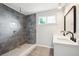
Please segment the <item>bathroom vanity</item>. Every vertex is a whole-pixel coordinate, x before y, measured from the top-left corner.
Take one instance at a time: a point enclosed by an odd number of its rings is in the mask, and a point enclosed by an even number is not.
[[[74,41],[70,40],[70,37],[67,36],[63,36],[63,35],[54,35],[54,37],[53,37],[53,44],[54,44],[54,56],[79,56],[79,39],[76,38],[77,39],[75,43]],[[64,17],[64,30],[66,32],[69,31],[73,33],[72,35],[72,37],[74,37],[73,34],[75,34],[75,33],[79,33],[78,31],[79,25],[78,24],[79,24],[78,17],[79,15],[78,15],[79,12],[78,10],[79,10],[79,7],[76,5],[71,6],[71,8],[66,8],[67,9],[67,11]],[[76,11],[77,8],[77,11]],[[76,13],[77,12],[77,14]],[[77,16],[76,15],[77,15]],[[76,21],[77,21],[77,22]],[[77,31],[76,30],[77,30]]]
[[[79,44],[77,39],[77,42],[73,42],[73,41],[69,39],[69,37],[57,35],[54,35],[53,39],[54,47],[54,56],[79,56]]]

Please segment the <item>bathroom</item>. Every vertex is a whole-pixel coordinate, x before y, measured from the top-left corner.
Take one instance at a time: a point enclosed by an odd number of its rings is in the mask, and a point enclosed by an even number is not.
[[[79,47],[79,19],[78,21],[79,15],[79,4],[77,3],[0,3],[0,55],[3,56],[79,56],[79,51],[78,53]]]

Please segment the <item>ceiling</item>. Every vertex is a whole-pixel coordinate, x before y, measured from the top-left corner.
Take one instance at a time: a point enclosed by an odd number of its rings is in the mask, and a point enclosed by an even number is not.
[[[34,13],[45,11],[58,8],[59,6],[59,4],[57,3],[4,3],[4,4],[13,9],[26,15],[28,15]],[[62,7],[66,5],[65,4],[61,4]]]

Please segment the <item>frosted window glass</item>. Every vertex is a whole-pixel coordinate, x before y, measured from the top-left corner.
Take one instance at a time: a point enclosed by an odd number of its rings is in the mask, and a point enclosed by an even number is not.
[[[56,23],[56,17],[54,16],[48,16],[47,19],[47,24],[54,23]]]
[[[40,16],[39,19],[39,24],[41,25],[44,24],[42,25],[47,24],[55,24],[56,22],[56,16],[55,15],[53,16]]]

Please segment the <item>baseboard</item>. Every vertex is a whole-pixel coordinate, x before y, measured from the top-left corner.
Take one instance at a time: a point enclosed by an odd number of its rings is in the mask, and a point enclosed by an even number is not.
[[[36,46],[46,47],[48,48],[52,48],[54,47],[50,47],[45,45],[40,44],[36,44]]]

